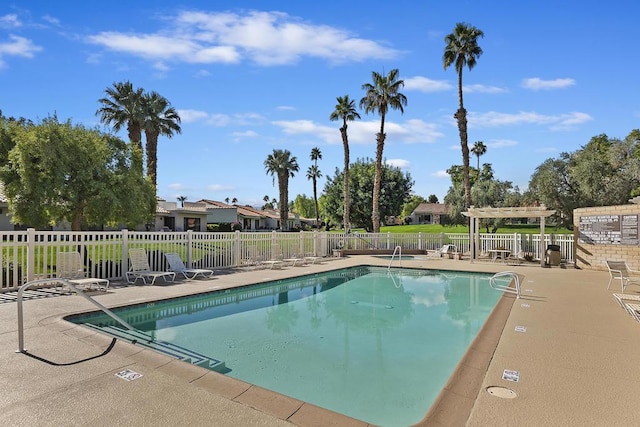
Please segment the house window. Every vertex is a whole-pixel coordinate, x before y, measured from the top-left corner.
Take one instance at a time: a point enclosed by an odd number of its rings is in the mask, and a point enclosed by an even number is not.
[[[200,218],[191,218],[185,217],[184,220],[184,229],[185,231],[189,230],[198,231],[200,230]]]

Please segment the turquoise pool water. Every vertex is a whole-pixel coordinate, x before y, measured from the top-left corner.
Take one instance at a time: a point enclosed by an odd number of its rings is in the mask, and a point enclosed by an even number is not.
[[[490,288],[487,274],[410,269],[387,270],[379,267],[357,267],[232,290],[180,298],[113,310],[138,330],[135,335],[118,329],[110,317],[94,313],[68,317],[72,322],[90,325],[117,336],[136,340],[141,344],[167,352],[242,380],[374,424],[388,426],[407,426],[422,419],[501,295]]]

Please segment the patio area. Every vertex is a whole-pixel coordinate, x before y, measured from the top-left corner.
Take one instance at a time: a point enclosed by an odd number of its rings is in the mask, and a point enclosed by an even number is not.
[[[608,272],[494,263],[471,263],[443,258],[425,259],[403,260],[401,266],[469,271],[499,272],[505,270],[517,271],[522,279],[522,299],[505,295],[422,424],[431,426],[542,425],[637,425],[636,407],[640,389],[640,366],[633,356],[640,351],[639,324],[620,307],[607,289]],[[276,393],[119,341],[62,320],[62,316],[95,308],[78,296],[45,296],[24,301],[25,347],[32,356],[14,352],[18,346],[16,303],[5,297],[0,304],[0,374],[3,378],[0,402],[1,425],[159,425],[274,426],[363,425],[367,424]],[[388,265],[389,261],[369,256],[351,256],[309,265],[270,270],[238,269],[218,271],[212,280],[184,281],[153,286],[129,286],[112,282],[109,292],[95,294],[95,300],[108,307],[124,305],[238,286],[357,265]],[[130,382],[114,374],[128,369],[143,376]],[[503,378],[506,371],[517,372],[517,383]],[[499,392],[492,395],[485,390],[493,386]],[[632,286],[626,292],[638,292],[640,287]]]

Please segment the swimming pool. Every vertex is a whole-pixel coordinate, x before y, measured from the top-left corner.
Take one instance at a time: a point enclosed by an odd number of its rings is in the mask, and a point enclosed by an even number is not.
[[[113,311],[139,330],[133,334],[118,328],[112,318],[96,313],[71,316],[66,320],[95,327],[106,332],[210,368],[247,382],[377,425],[398,426],[410,425],[422,419],[501,295],[490,288],[487,274],[410,269],[388,270],[380,267],[357,267],[269,283],[121,308]]]

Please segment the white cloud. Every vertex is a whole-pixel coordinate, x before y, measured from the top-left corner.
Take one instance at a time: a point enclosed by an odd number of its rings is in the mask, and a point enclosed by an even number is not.
[[[440,170],[433,173],[430,175],[437,178],[446,178],[448,179],[450,177],[446,170]]]
[[[504,139],[500,140],[493,140],[485,144],[489,147],[493,148],[497,148],[508,147],[518,145],[518,142],[511,140]]]
[[[22,22],[19,20],[17,15],[15,14],[6,14],[8,15],[0,16],[0,28],[16,28],[22,26]]]
[[[53,25],[58,26],[60,25],[60,20],[50,15],[45,15],[41,18],[45,21]]]
[[[491,111],[486,113],[469,113],[469,128],[496,127],[503,126],[524,125],[528,124],[533,125],[543,125],[548,126],[552,130],[566,130],[581,124],[592,120],[591,116],[585,113],[579,112],[574,112],[557,115],[545,115],[533,112],[521,112],[514,114]]]
[[[506,89],[494,86],[487,86],[479,84],[475,84],[473,85],[464,85],[463,88],[464,92],[471,93],[482,93],[493,94],[504,93],[508,92]]]
[[[177,111],[181,118],[182,122],[189,123],[201,122],[208,126],[222,127],[227,126],[232,124],[237,125],[254,125],[259,122],[264,121],[264,117],[256,113],[242,113],[233,115],[229,115],[220,113],[211,113],[199,110],[185,109],[181,109]]]
[[[539,90],[562,89],[571,86],[575,85],[575,80],[570,78],[562,78],[551,80],[543,80],[539,78],[535,77],[536,78],[530,78],[524,79],[522,83],[522,87],[533,90]]]
[[[292,111],[296,110],[296,108],[291,106],[279,106],[275,109],[282,111]]]
[[[437,130],[437,126],[417,119],[411,119],[401,124],[389,121],[385,122],[386,143],[433,143],[444,135]],[[310,135],[321,139],[330,144],[341,144],[342,142],[338,126],[328,126],[320,125],[310,120],[296,120],[294,121],[274,121],[273,124],[282,128],[285,134],[294,135]],[[355,144],[375,144],[380,122],[373,121],[358,121],[348,124],[348,134],[349,142]]]
[[[36,45],[30,40],[23,37],[13,35],[9,35],[9,42],[0,42],[0,69],[5,65],[4,57],[9,56],[18,56],[28,58],[32,58],[36,52],[37,52],[43,49]]]
[[[196,72],[195,76],[199,78],[205,78],[211,76],[211,74],[209,71],[202,69]]]
[[[246,130],[248,131],[238,132],[233,132],[231,135],[237,139],[235,140],[239,140],[241,138],[253,138],[258,136],[258,132],[257,134],[256,132],[251,130]]]
[[[387,159],[385,162],[386,165],[393,167],[399,168],[404,170],[409,169],[411,165],[410,161],[403,159]]]
[[[248,60],[261,65],[280,65],[294,63],[304,57],[321,58],[333,63],[356,62],[372,59],[389,59],[397,57],[399,52],[374,41],[360,38],[342,29],[304,22],[285,13],[251,11],[244,14],[210,12],[180,12],[176,17],[168,17],[163,22],[170,22],[169,26],[154,33],[126,33],[107,31],[90,36],[87,41],[113,51],[126,53],[155,61],[159,60],[192,63],[237,63],[243,60]]]
[[[216,184],[211,184],[206,187],[207,190],[217,192],[227,191],[231,191],[235,189],[235,187],[230,185]]]
[[[409,91],[413,90],[426,93],[445,91],[453,89],[453,85],[446,81],[438,81],[430,79],[425,77],[418,76],[403,79],[405,84],[404,89]]]
[[[200,121],[205,119],[209,117],[208,113],[203,111],[184,109],[185,110],[179,109],[177,111],[183,123],[190,123]]]

